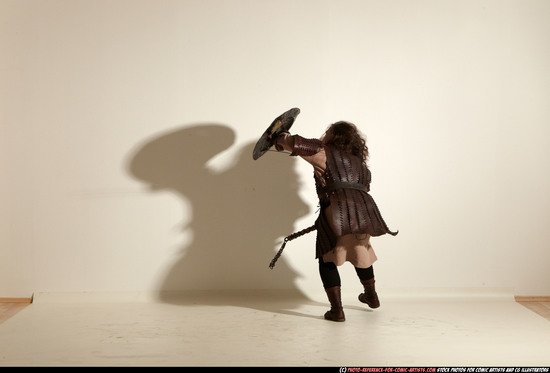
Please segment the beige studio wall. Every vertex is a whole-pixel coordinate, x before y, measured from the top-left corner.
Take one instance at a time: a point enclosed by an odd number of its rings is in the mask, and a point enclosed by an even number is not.
[[[274,117],[295,106],[302,110],[292,130],[307,137],[319,137],[330,123],[339,120],[354,121],[367,136],[373,175],[372,193],[391,229],[400,229],[399,236],[372,239],[379,258],[374,268],[380,289],[507,289],[517,295],[550,295],[549,175],[550,1],[277,1],[213,0],[205,1],[75,0],[0,0],[0,222],[0,297],[26,297],[38,292],[112,292],[202,289],[296,289],[312,296],[322,292],[314,255],[314,232],[288,244],[274,271],[267,267],[285,235],[311,225],[317,215],[311,168],[300,160],[272,152],[253,162],[251,155],[254,143]],[[346,291],[357,291],[358,284],[351,266],[341,270]]]

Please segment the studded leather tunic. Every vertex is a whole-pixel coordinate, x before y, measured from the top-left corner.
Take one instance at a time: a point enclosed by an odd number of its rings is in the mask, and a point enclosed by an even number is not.
[[[294,135],[294,145],[291,155],[305,157],[312,156],[324,149],[326,156],[326,167],[323,172],[315,172],[314,176],[321,209],[319,216],[316,221],[317,232],[316,257],[321,256],[330,251],[335,246],[337,238],[349,234],[367,234],[371,236],[380,236],[386,234],[396,235],[398,232],[391,232],[387,226],[374,200],[370,194],[371,173],[366,164],[359,157],[349,154],[329,145],[325,145],[318,139],[305,139],[298,135]],[[330,213],[326,212],[330,207]]]

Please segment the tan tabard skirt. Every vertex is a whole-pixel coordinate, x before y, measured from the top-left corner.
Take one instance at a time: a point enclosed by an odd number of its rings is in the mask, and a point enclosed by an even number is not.
[[[368,268],[378,259],[370,242],[370,234],[349,234],[337,238],[336,246],[329,252],[323,255],[323,262],[333,262],[338,266],[340,266],[346,262],[352,263],[355,267],[362,268]],[[326,211],[327,214],[331,214],[330,210],[331,206],[329,206]],[[328,219],[330,225],[332,219]]]

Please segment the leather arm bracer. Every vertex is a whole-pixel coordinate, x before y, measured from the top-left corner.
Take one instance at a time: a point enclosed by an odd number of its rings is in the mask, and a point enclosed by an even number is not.
[[[307,139],[302,137],[298,135],[294,135],[294,146],[292,150],[291,156],[311,156],[319,152],[323,147],[321,140],[317,139]]]

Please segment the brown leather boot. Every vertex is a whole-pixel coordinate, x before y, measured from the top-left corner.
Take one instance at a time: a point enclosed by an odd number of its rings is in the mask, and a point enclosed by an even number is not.
[[[325,290],[327,294],[329,301],[331,305],[331,309],[325,313],[324,318],[327,320],[341,322],[345,321],[345,317],[342,305],[341,298],[341,286],[333,286],[335,287],[326,288]]]
[[[364,289],[364,293],[359,294],[358,298],[360,302],[365,303],[371,308],[376,308],[380,307],[380,303],[375,289],[375,282],[374,278],[360,282],[363,284]]]

